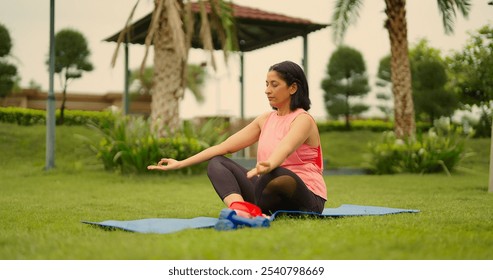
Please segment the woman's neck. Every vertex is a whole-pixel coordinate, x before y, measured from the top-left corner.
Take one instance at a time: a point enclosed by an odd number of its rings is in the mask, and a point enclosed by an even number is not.
[[[291,111],[289,107],[285,107],[281,108],[278,108],[277,111],[277,115],[279,116],[283,116],[287,115],[291,113]]]

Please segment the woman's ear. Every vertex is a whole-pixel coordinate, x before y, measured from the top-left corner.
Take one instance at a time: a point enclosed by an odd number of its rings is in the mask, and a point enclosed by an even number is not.
[[[294,82],[289,86],[289,91],[290,95],[292,95],[296,93],[298,88],[297,84],[298,83]]]

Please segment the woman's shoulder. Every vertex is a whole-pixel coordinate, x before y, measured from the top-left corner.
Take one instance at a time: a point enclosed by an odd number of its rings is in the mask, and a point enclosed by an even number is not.
[[[316,122],[314,120],[313,118],[308,112],[304,111],[297,114],[296,114],[292,120],[292,123],[296,122],[301,123],[302,123],[305,125],[310,125]]]
[[[275,111],[267,111],[269,112],[265,112],[261,114],[256,118],[260,120],[265,120],[271,116],[273,114],[275,114]]]
[[[314,119],[309,112],[303,109],[300,108],[294,111],[293,112],[293,121],[297,119],[300,119],[314,121]]]
[[[276,112],[274,111],[267,111],[269,112],[265,112],[260,115],[256,117],[255,122],[257,122],[260,128],[262,128],[265,123],[270,116],[274,113]]]

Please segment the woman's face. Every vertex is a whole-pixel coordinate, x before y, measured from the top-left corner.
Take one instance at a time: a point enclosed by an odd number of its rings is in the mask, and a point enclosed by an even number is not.
[[[285,106],[289,107],[291,95],[295,93],[297,89],[296,83],[294,83],[289,87],[284,80],[279,76],[278,72],[274,71],[269,71],[267,74],[266,83],[266,87],[265,92],[269,101],[270,106],[279,109]]]

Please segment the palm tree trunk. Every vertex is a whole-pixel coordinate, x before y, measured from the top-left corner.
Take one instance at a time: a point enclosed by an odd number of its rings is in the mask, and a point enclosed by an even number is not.
[[[388,29],[391,47],[391,69],[392,89],[394,96],[394,103],[395,131],[397,138],[403,138],[415,135],[415,116],[412,96],[411,77],[410,64],[408,54],[407,23],[406,17],[405,0],[385,0],[387,17],[386,28]]]
[[[172,133],[180,127],[179,108],[179,100],[183,97],[184,91],[182,85],[182,75],[184,63],[175,50],[173,44],[173,38],[168,24],[167,11],[163,10],[160,15],[159,22],[159,27],[154,36],[154,76],[153,81],[154,85],[151,106],[151,112],[152,125],[159,136],[166,136],[168,132]]]

